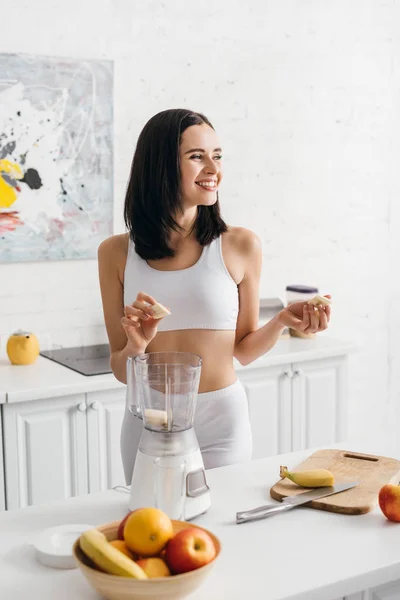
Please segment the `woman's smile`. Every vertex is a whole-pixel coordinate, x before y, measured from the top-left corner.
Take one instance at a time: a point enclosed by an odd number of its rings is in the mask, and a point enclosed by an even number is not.
[[[218,183],[216,179],[202,179],[204,180],[195,181],[196,185],[200,187],[205,191],[208,192],[212,191],[216,191],[218,186]]]

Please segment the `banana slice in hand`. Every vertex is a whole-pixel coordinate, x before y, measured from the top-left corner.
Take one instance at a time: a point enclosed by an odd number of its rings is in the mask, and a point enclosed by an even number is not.
[[[156,303],[152,305],[153,317],[155,319],[159,319],[166,316],[170,315],[171,313],[167,308],[160,303],[156,302]]]
[[[324,305],[331,305],[332,303],[332,301],[330,299],[320,295],[315,295],[309,302],[309,303],[315,306]]]

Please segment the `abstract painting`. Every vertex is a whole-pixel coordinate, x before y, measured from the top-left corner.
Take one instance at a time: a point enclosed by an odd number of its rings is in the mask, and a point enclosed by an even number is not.
[[[113,61],[67,59],[16,54],[0,54],[0,262],[14,262],[96,258],[99,243],[112,232],[113,192]]]

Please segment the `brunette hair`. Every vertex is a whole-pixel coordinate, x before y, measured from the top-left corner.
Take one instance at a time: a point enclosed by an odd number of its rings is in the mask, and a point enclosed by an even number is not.
[[[169,245],[170,230],[179,230],[180,226],[173,217],[182,210],[180,183],[179,149],[183,132],[190,126],[206,124],[213,128],[210,122],[203,114],[183,109],[169,109],[156,114],[147,122],[139,136],[132,163],[130,176],[125,197],[124,212],[124,220],[138,255],[144,259],[158,259],[174,256],[174,251]],[[213,206],[198,206],[198,213],[194,228],[197,240],[203,247],[209,244],[227,230],[227,226],[220,214],[219,196]]]

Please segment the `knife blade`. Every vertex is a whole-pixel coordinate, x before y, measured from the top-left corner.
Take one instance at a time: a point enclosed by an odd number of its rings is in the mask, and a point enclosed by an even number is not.
[[[263,519],[271,515],[288,510],[307,503],[313,500],[315,500],[345,491],[359,485],[359,482],[344,482],[336,484],[337,485],[313,489],[313,490],[304,492],[292,497],[287,497],[279,504],[269,504],[258,507],[252,510],[237,512],[236,517],[236,523],[240,524],[245,522]]]

